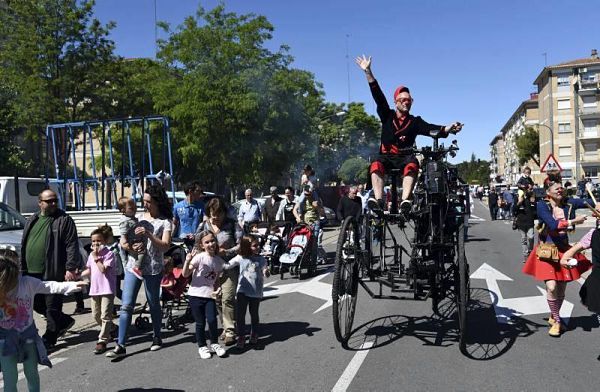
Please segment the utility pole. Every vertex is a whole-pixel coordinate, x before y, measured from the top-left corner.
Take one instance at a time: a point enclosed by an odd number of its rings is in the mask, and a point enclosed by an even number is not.
[[[349,39],[349,34],[346,34],[346,56],[347,76],[347,85],[348,99],[347,101],[348,105],[351,101],[350,86],[350,74],[349,47],[349,43],[348,45]]]

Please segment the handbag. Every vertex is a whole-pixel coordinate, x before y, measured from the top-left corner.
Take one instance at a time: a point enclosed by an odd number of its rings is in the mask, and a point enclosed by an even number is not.
[[[558,248],[555,244],[549,243],[540,243],[536,250],[536,256],[542,261],[553,262],[557,262],[559,259],[559,253]]]

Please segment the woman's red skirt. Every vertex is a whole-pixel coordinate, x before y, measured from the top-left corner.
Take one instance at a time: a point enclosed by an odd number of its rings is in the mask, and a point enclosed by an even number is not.
[[[585,258],[584,254],[578,253],[573,257],[579,261],[576,267],[568,269],[560,265],[560,262],[549,262],[540,260],[536,255],[537,245],[536,245],[530,254],[522,270],[523,273],[533,276],[535,279],[543,281],[547,280],[566,281],[578,280],[582,274],[591,268],[591,262]],[[564,252],[559,252],[559,258],[561,258]]]

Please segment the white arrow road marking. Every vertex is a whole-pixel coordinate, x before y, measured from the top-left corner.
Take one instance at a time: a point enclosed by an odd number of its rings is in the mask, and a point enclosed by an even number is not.
[[[546,290],[538,286],[536,286],[542,295],[536,296],[509,298],[504,298],[501,292],[497,281],[512,281],[514,280],[492,267],[485,262],[469,277],[472,279],[481,279],[485,280],[489,290],[497,295],[497,302],[493,303],[496,314],[497,321],[504,324],[509,322],[512,317],[517,316],[539,314],[549,312],[549,308],[546,298]],[[561,318],[567,325],[574,306],[571,302],[565,300],[561,308],[560,313]],[[491,300],[494,302],[494,295],[490,293]]]
[[[62,362],[68,359],[69,358],[63,357],[56,357],[58,358],[53,358],[51,359],[52,363],[53,366]],[[23,380],[25,377],[22,364],[18,364],[18,367],[20,370],[18,374],[18,380]],[[43,365],[38,365],[38,372],[48,368],[47,367]],[[0,388],[4,388],[4,383],[3,379],[0,379]]]
[[[473,214],[471,214],[469,218],[469,222],[482,222],[486,221],[486,220]]]
[[[331,392],[345,392],[348,388],[353,379],[361,366],[374,343],[371,341],[366,341],[360,346],[359,350],[354,356],[336,383]]]
[[[300,293],[327,301],[313,313],[313,314],[332,306],[332,299],[331,295],[332,285],[330,284],[321,282],[321,280],[332,272],[327,272],[308,281],[279,285],[273,285],[279,281],[277,281],[266,283],[264,289],[264,297],[271,297],[291,293]]]

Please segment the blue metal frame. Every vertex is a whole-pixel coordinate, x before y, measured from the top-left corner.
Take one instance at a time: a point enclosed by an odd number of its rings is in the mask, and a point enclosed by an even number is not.
[[[105,208],[104,194],[107,181],[111,184],[112,208],[116,208],[117,196],[113,151],[112,132],[112,126],[120,126],[123,137],[122,146],[121,195],[124,195],[124,182],[129,180],[132,187],[132,197],[138,202],[138,183],[142,178],[149,181],[160,181],[166,189],[165,176],[170,176],[171,191],[175,202],[174,195],[175,191],[169,119],[163,116],[148,116],[131,118],[57,124],[51,124],[46,127],[46,156],[50,159],[50,143],[54,160],[55,178],[50,178],[46,165],[46,184],[55,183],[59,184],[59,205],[64,210],[68,185],[72,182],[76,210],[85,210],[85,194],[88,184],[92,184],[94,191],[96,209]],[[152,122],[158,122],[162,124],[162,176],[155,172],[152,154],[152,138],[150,126]],[[138,176],[135,171],[134,160],[131,137],[131,124],[141,123],[142,129],[141,162],[141,171]],[[102,127],[101,136],[102,161],[101,166],[102,174],[99,180],[96,174],[96,163],[94,159],[93,134],[93,128]],[[68,137],[63,148],[66,154],[67,148],[71,149],[72,178],[67,176],[67,166],[68,160],[66,155],[60,159],[57,143],[57,135],[59,131]],[[75,149],[75,136],[79,129],[83,129],[83,171],[78,173]],[[88,142],[91,155],[92,174],[90,178],[86,178],[85,170]],[[125,174],[125,166],[126,158],[129,164],[129,173]],[[99,202],[98,187],[100,183],[102,202]],[[105,148],[108,144],[108,162],[106,161]],[[143,193],[145,181],[141,181],[141,189]],[[106,174],[107,163],[109,167],[110,173]],[[64,169],[61,174],[60,163]],[[148,165],[148,170],[146,170],[146,160]]]

